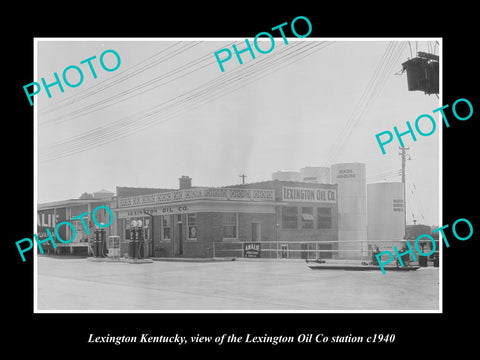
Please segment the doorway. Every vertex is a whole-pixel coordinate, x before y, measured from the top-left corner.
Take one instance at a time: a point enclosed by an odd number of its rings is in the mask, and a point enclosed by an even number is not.
[[[175,234],[175,245],[176,243],[175,250],[175,254],[176,256],[183,255],[183,240],[184,234],[183,223],[181,222],[177,222],[177,228]]]

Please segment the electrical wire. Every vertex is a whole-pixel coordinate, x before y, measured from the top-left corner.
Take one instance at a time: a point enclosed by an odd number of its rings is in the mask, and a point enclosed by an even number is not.
[[[340,151],[343,145],[354,130],[369,108],[375,101],[385,85],[387,80],[403,51],[406,44],[404,43],[399,43],[389,42],[381,58],[360,98],[346,123],[338,135],[333,147],[330,150],[328,154],[326,163],[331,166]]]
[[[108,95],[108,98],[98,99],[95,103],[86,105],[78,109],[74,109],[68,113],[59,115],[55,118],[42,122],[39,126],[43,127],[73,120],[73,119],[90,114],[96,111],[104,109],[115,104],[127,101],[135,96],[140,95],[144,93],[168,84],[213,64],[217,61],[212,61],[198,68],[194,68],[193,67],[204,61],[207,60],[211,60],[211,54],[208,54],[193,60],[170,71],[133,87],[112,95]],[[173,78],[165,82],[158,84],[161,80],[166,79],[192,67],[194,69],[193,70]],[[142,90],[145,89],[144,91],[128,96],[138,90]],[[154,86],[149,88],[147,87],[153,84]]]
[[[231,92],[239,89],[272,73],[332,44],[325,42],[309,42],[305,44],[300,42],[292,44],[278,52],[278,55],[253,61],[234,70],[226,77],[217,78],[209,82],[166,102],[142,112],[133,117],[126,117],[119,121],[114,121],[110,123],[56,143],[43,152],[41,161],[48,161],[97,147],[143,129],[149,126],[164,122],[194,107],[210,102]],[[158,121],[158,115],[169,108],[174,111]]]
[[[147,116],[150,116],[154,114],[152,114],[147,114]],[[233,90],[235,90],[234,88]]]
[[[192,48],[201,42],[197,42],[192,44],[182,44],[180,49],[176,49],[159,59],[153,61],[137,69],[134,69],[150,59],[163,53],[166,51],[171,49],[179,44],[178,41],[172,45],[153,55],[148,58],[141,61],[120,72],[113,75],[108,78],[82,90],[76,92],[75,94],[60,100],[56,103],[48,106],[39,111],[39,114],[47,114],[58,110],[90,97],[96,95],[100,92],[117,85],[122,82],[146,71]],[[133,68],[133,72],[127,73],[132,70]]]
[[[389,43],[379,63],[371,77],[369,82],[363,92],[360,99],[353,110],[352,114],[338,135],[336,141],[333,143],[337,144],[333,147],[332,147],[327,157],[327,164],[331,164],[334,158],[339,151],[350,130],[355,122],[358,115],[367,102],[369,97],[371,96],[371,91],[375,88],[375,84],[378,80],[386,61],[390,55],[391,50],[392,52],[393,43]]]
[[[401,169],[397,169],[399,170],[393,170],[381,173],[367,177],[366,176],[366,181],[369,182],[373,182],[385,179],[394,178],[400,176],[401,176]]]
[[[178,98],[183,98],[181,97],[190,94],[187,92],[165,102],[146,110],[144,110],[133,115],[140,115],[142,116],[149,113],[152,114],[152,110],[158,109],[163,107],[167,105]],[[97,130],[103,128],[107,130],[112,130],[119,125],[122,125],[122,122],[114,121],[109,124],[99,127],[90,131],[86,132],[87,137],[92,133],[97,132]],[[222,80],[217,78],[211,81],[207,85],[214,86],[218,86]],[[203,86],[199,86],[189,92],[196,92],[194,90],[201,90]],[[65,140],[66,143],[73,139],[77,138],[77,135]],[[230,75],[230,76],[234,76],[235,71]],[[237,69],[237,73],[241,71],[241,69]],[[127,120],[132,117],[130,115]]]

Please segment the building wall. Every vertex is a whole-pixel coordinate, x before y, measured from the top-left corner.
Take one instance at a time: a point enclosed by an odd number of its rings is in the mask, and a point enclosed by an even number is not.
[[[47,227],[54,239],[56,237],[55,230],[56,225],[66,220],[66,207],[60,208],[50,208],[37,211],[37,235],[39,240],[43,240],[48,237],[47,232]],[[56,252],[58,250],[53,248],[51,241],[42,243],[39,247],[37,245],[37,252],[41,255],[40,246],[44,253],[49,254]],[[62,226],[57,229],[59,234],[62,238],[66,239],[66,233],[65,226]],[[58,245],[59,241],[55,241],[55,245]]]
[[[92,242],[95,236],[95,224],[92,219],[92,214],[96,207],[101,205],[105,205],[109,207],[114,215],[110,226],[103,228],[106,232],[106,240],[109,236],[118,234],[117,221],[114,210],[117,203],[110,199],[104,199],[100,201],[97,199],[88,200],[72,199],[71,200],[46,204],[41,204],[40,208],[37,212],[39,216],[37,220],[37,230],[40,235],[39,239],[46,239],[46,226],[43,225],[45,221],[55,219],[54,223],[48,226],[54,238],[56,248],[54,249],[50,242],[45,242],[42,247],[46,253],[89,255],[89,241]],[[106,224],[110,222],[110,217],[108,213],[105,209],[99,209],[96,213],[96,220],[100,223]],[[73,240],[66,243],[61,242],[56,235],[54,230],[57,224],[67,221],[75,227],[75,237],[72,228],[68,225],[64,224],[58,227],[58,234],[61,239],[68,241],[73,237]],[[83,219],[88,229],[88,233],[80,218],[72,219],[84,213]]]
[[[362,245],[359,241],[367,241],[367,206],[366,183],[366,165],[362,163],[342,163],[332,165],[331,170],[331,182],[338,185],[338,221],[339,241],[342,258],[362,258]]]
[[[239,241],[248,242],[253,241],[252,228],[252,223],[259,223],[260,225],[261,241],[275,241],[275,214],[243,213],[238,213],[238,228]]]
[[[316,258],[317,257],[313,251],[322,249],[333,250],[338,250],[338,217],[337,204],[299,203],[294,203],[286,205],[289,207],[297,207],[297,229],[286,229],[283,223],[282,211],[285,206],[277,206],[276,210],[276,214],[278,226],[278,247],[286,246],[290,250],[284,254],[280,251],[279,257],[298,258],[307,258],[307,254],[303,251],[307,249],[313,250],[309,254],[308,258]],[[331,227],[327,229],[322,228],[318,229],[318,218],[317,214],[318,208],[331,208]],[[313,228],[303,228],[302,213],[302,207],[313,207]],[[339,253],[329,251],[328,254],[323,254],[322,258],[339,258]],[[277,253],[271,252],[269,257],[276,257]],[[318,242],[319,246],[308,242]]]
[[[402,182],[387,182],[383,183],[367,184],[367,200],[368,218],[368,240],[402,240],[405,235],[404,188]]]
[[[330,184],[330,168],[326,167],[305,167],[300,170],[300,181],[315,183],[319,183]]]
[[[298,187],[312,189],[323,189],[322,193],[336,194],[337,186],[329,184],[311,184],[299,182],[283,181],[268,181],[259,183],[231,186],[237,188],[267,189],[275,191],[275,202],[267,202],[259,203],[247,201],[225,201],[198,200],[182,202],[181,207],[188,210],[180,210],[179,203],[172,205],[166,204],[156,207],[152,205],[146,208],[152,214],[154,209],[157,214],[164,213],[164,207],[172,211],[174,215],[168,215],[171,219],[171,239],[164,239],[163,216],[155,216],[153,221],[154,257],[213,257],[215,247],[215,257],[242,257],[242,242],[253,242],[252,224],[258,224],[260,236],[257,240],[263,243],[262,248],[266,249],[270,248],[276,250],[264,253],[263,257],[276,257],[277,240],[285,242],[290,241],[297,242],[299,250],[303,242],[316,241],[338,241],[338,208],[336,198],[305,200],[301,201],[290,198],[283,199],[283,187]],[[284,206],[297,207],[298,227],[295,229],[284,229],[282,225],[282,210]],[[331,226],[327,229],[317,227],[317,208],[331,208]],[[224,214],[236,214],[236,227],[235,236],[224,239]],[[314,224],[314,229],[302,229],[302,207],[309,207],[313,208]],[[189,213],[196,213],[197,240],[187,239],[188,227],[186,220]],[[179,215],[183,225],[183,252],[179,253],[179,243],[176,239],[178,229]],[[132,214],[142,214],[143,208],[123,208],[117,214],[124,216],[136,216]],[[119,235],[123,236],[123,223],[116,227]],[[128,243],[125,243],[122,255],[128,251]],[[330,244],[331,248],[335,249],[336,244]],[[124,220],[120,218],[119,223]]]
[[[171,257],[175,256],[192,257],[206,257],[211,256],[212,250],[212,242],[223,241],[221,240],[223,229],[221,224],[222,218],[221,213],[204,213],[200,212],[196,214],[197,240],[188,239],[188,225],[186,221],[187,214],[182,214],[183,234],[183,254],[178,256],[178,243],[176,239],[179,224],[177,215],[173,215],[171,231],[171,239],[163,239],[162,216],[154,216],[154,226],[155,232],[154,237],[155,245],[154,256],[161,257]]]
[[[209,257],[213,257],[213,247],[215,242],[218,251],[223,252],[220,256],[241,256],[241,252],[236,251],[242,247],[237,243],[252,241],[252,223],[260,223],[260,231],[261,241],[275,241],[275,218],[274,214],[251,213],[243,213],[239,212],[235,213],[237,218],[236,229],[236,237],[232,238],[224,239],[223,217],[225,213],[219,212],[199,212],[197,215],[197,240],[192,240],[188,239],[184,230],[183,247],[183,254],[179,255],[175,254],[174,241],[178,223],[174,220],[174,231],[172,234],[172,240],[161,240],[161,230],[155,237],[155,256]],[[155,228],[161,224],[160,217],[157,217],[159,222],[155,222]],[[237,249],[232,251],[226,251],[230,249]]]

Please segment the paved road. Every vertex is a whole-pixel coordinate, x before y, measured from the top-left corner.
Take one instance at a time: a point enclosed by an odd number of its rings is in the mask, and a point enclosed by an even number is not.
[[[159,261],[149,264],[90,262],[85,259],[67,259],[38,256],[37,291],[38,310],[240,310],[439,310],[439,268],[424,268],[411,272],[388,272],[384,275],[379,271],[311,270],[303,262],[239,261],[195,263],[191,262],[165,262]]]

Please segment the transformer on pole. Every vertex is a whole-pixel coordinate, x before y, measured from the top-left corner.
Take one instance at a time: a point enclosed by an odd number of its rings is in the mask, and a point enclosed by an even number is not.
[[[406,71],[407,77],[408,91],[424,91],[425,94],[439,94],[439,56],[423,52],[417,52],[417,57],[408,60],[402,64],[402,72]]]

